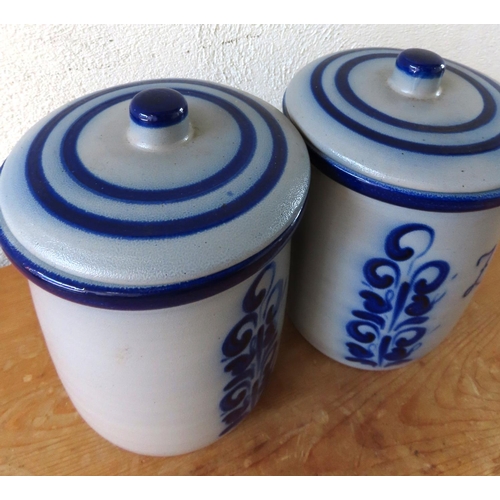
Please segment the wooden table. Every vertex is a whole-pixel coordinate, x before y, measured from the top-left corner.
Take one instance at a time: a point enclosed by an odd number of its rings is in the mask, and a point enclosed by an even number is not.
[[[89,428],[77,414],[60,383],[48,354],[30,299],[27,284],[12,266],[0,269],[0,474],[5,475],[287,475],[367,475],[448,474],[471,475],[500,473],[500,255],[496,255],[476,295],[455,330],[441,346],[422,360],[395,371],[371,372],[348,368],[329,359],[310,346],[287,320],[276,370],[257,407],[239,427],[206,449],[179,457],[153,458],[129,453],[110,444]]]

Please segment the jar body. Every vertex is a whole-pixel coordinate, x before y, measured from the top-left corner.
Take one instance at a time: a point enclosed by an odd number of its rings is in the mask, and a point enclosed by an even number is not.
[[[109,441],[127,450],[147,455],[166,456],[186,453],[209,445],[237,425],[252,409],[259,397],[275,362],[283,320],[288,279],[290,244],[288,243],[273,260],[248,279],[227,290],[200,301],[180,306],[146,311],[120,311],[96,308],[74,303],[49,293],[30,282],[33,300],[46,342],[60,379],[79,413],[92,428]]]
[[[310,195],[303,221],[296,234],[292,254],[292,275],[290,295],[290,316],[295,325],[307,340],[327,356],[353,367],[373,370],[397,368],[422,357],[440,343],[453,327],[468,304],[493,254],[500,235],[500,208],[473,212],[453,213],[422,211],[393,205],[363,195],[338,184],[314,167]]]

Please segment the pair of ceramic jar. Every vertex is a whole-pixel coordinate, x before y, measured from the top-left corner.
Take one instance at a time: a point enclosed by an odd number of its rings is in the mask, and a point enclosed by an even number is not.
[[[299,224],[308,192],[308,205],[294,242],[290,300],[292,321],[312,344],[334,359],[360,368],[391,369],[425,354],[452,328],[477,286],[499,237],[500,182],[496,181],[500,126],[495,112],[499,97],[499,85],[482,75],[449,61],[443,77],[444,62],[432,52],[369,49],[338,53],[313,62],[294,77],[283,99],[286,117],[271,106],[243,92],[209,82],[171,79],[124,85],[86,96],[60,109],[29,130],[6,161],[0,175],[0,239],[5,252],[30,281],[33,300],[52,359],[69,396],[84,419],[105,438],[128,450],[151,455],[175,455],[206,446],[236,426],[253,408],[270,376],[277,354],[287,294],[291,236]],[[310,157],[313,165],[310,190]]]

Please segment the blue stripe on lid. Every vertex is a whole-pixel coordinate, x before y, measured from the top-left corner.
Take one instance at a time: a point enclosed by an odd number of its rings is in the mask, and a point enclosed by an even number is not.
[[[313,96],[326,113],[338,122],[349,129],[366,138],[384,145],[403,150],[424,154],[442,156],[480,154],[495,150],[500,148],[500,133],[481,141],[465,144],[448,145],[444,144],[430,144],[402,139],[377,130],[366,125],[347,115],[331,102],[323,87],[324,72],[331,63],[341,57],[345,56],[349,52],[343,52],[326,58],[320,62],[311,74],[310,89]],[[447,66],[447,70],[455,73],[475,87],[483,99],[484,104],[482,113],[473,120],[466,123],[450,127],[420,126],[394,118],[376,110],[355,97],[348,80],[349,72],[360,63],[381,58],[395,58],[395,53],[382,51],[354,57],[341,66],[335,77],[336,88],[340,96],[361,112],[378,120],[397,127],[424,132],[427,131],[433,134],[440,133],[463,132],[481,127],[487,124],[496,114],[497,109],[495,101],[486,88],[478,81],[456,67]],[[488,83],[500,92],[500,86],[489,78],[482,76]]]
[[[494,99],[485,87],[466,73],[454,68],[449,68],[449,71],[454,72],[475,87],[482,99],[483,103],[481,112],[473,119],[462,123],[450,125],[435,125],[415,123],[399,119],[382,112],[366,103],[356,95],[349,83],[349,76],[352,70],[360,63],[374,59],[372,54],[354,58],[346,62],[339,68],[335,77],[335,83],[340,95],[351,105],[362,113],[383,123],[406,130],[436,134],[444,134],[461,133],[477,129],[488,124],[496,116],[497,107]],[[377,54],[377,58],[388,57],[394,58],[394,54]],[[333,107],[325,104],[328,109],[333,110],[333,116],[341,116]],[[369,136],[371,130],[366,127],[359,129]],[[445,149],[439,145],[436,149],[444,153]],[[326,96],[321,94],[321,102],[325,102]]]
[[[235,154],[229,161],[212,175],[200,181],[175,188],[165,189],[137,189],[120,186],[105,181],[94,175],[82,162],[77,152],[77,141],[83,129],[89,122],[93,118],[103,111],[114,105],[138,95],[134,92],[125,94],[97,105],[85,113],[70,126],[61,144],[61,160],[66,171],[80,184],[90,191],[104,197],[125,201],[139,202],[148,204],[165,203],[171,203],[195,198],[212,192],[236,177],[247,167],[255,152],[257,138],[255,129],[251,121],[239,108],[228,101],[208,93],[192,89],[181,89],[184,95],[205,100],[219,106],[231,115],[239,129],[240,135],[240,145]],[[39,170],[43,167],[38,165]]]
[[[148,239],[185,236],[215,227],[241,216],[265,198],[277,184],[281,177],[288,159],[288,150],[286,136],[279,123],[265,107],[245,95],[233,90],[204,82],[205,87],[220,90],[241,100],[259,114],[270,131],[273,141],[270,160],[261,176],[245,191],[239,196],[217,207],[192,216],[178,219],[154,221],[140,221],[124,220],[93,213],[80,208],[61,196],[48,181],[43,170],[42,154],[49,135],[59,122],[84,103],[115,90],[106,90],[83,99],[66,108],[51,119],[36,136],[28,152],[26,163],[26,176],[28,185],[34,197],[46,211],[63,222],[92,233],[125,238]],[[75,124],[63,141],[61,154],[67,169],[85,186],[90,186],[93,191],[100,194],[104,191],[106,197],[122,197],[142,202],[146,198],[152,197],[150,201],[166,201],[171,194],[185,199],[200,196],[199,187],[209,192],[219,186],[227,174],[229,179],[244,167],[254,148],[255,133],[251,133],[241,139],[245,146],[238,151],[238,160],[243,159],[243,163],[229,162],[223,174],[218,173],[204,181],[204,185],[197,184],[173,190],[145,191],[125,189],[99,180],[86,171],[76,153],[76,145],[79,133],[85,124],[95,113],[126,98],[122,95],[104,102]],[[187,89],[184,93],[204,97],[212,102],[220,104],[221,99],[199,91]],[[240,126],[245,128],[245,132],[251,128],[245,120],[240,120]],[[170,84],[191,82],[187,80],[168,80]],[[226,104],[224,109],[231,109],[231,104]]]

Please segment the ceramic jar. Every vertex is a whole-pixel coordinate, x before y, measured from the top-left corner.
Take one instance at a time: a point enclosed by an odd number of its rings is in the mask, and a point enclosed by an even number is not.
[[[171,79],[128,84],[87,95],[59,109],[33,127],[17,145],[4,164],[0,175],[1,245],[12,262],[28,278],[35,307],[53,362],[72,402],[87,423],[108,440],[125,449],[148,455],[176,455],[206,446],[235,427],[254,407],[272,370],[277,355],[288,284],[290,238],[297,225],[309,184],[310,169],[306,146],[298,133],[283,114],[259,99],[228,87],[196,80]]]
[[[370,48],[337,53],[320,58],[303,68],[291,81],[284,98],[285,113],[300,130],[307,143],[314,167],[308,206],[292,252],[292,278],[289,302],[291,319],[307,340],[329,357],[353,367],[378,370],[400,367],[425,355],[441,342],[453,327],[466,307],[483,276],[500,237],[500,87],[496,82],[473,70],[426,50],[414,49],[404,50]]]

